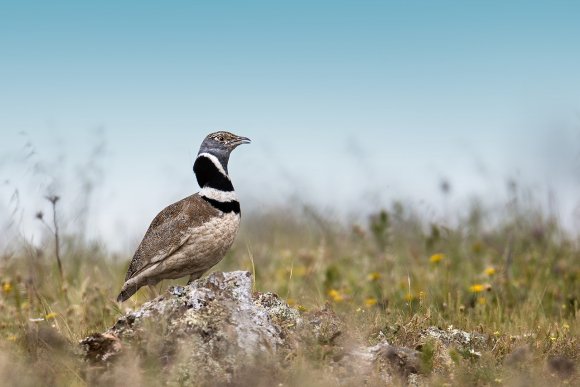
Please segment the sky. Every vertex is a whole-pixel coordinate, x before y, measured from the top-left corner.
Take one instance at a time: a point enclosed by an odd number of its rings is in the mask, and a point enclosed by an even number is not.
[[[71,230],[79,229],[120,249],[134,247],[155,214],[166,205],[198,190],[190,168],[203,138],[214,130],[227,130],[252,138],[252,144],[237,149],[230,160],[230,172],[245,211],[278,205],[311,204],[331,214],[368,214],[399,199],[424,208],[436,221],[442,214],[441,180],[450,181],[453,206],[465,206],[476,195],[492,202],[505,200],[507,179],[516,179],[549,205],[571,229],[580,229],[580,49],[580,2],[572,1],[158,1],[24,1],[1,2],[0,6],[0,226],[15,228],[28,240],[38,239],[39,226],[33,214],[48,210],[45,195],[58,192],[64,208],[75,209],[65,222]]]

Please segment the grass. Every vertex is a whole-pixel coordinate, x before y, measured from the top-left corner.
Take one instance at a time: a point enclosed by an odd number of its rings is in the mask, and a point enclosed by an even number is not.
[[[580,381],[577,369],[570,374],[566,365],[579,363],[580,244],[578,239],[563,231],[556,222],[534,208],[515,208],[508,206],[491,222],[492,215],[477,206],[453,227],[428,223],[408,207],[396,202],[391,208],[378,211],[363,224],[347,224],[326,219],[310,209],[298,213],[275,211],[244,215],[242,230],[232,250],[215,269],[223,271],[244,269],[254,273],[256,291],[273,291],[302,311],[313,310],[329,302],[356,338],[371,345],[385,338],[392,344],[416,348],[420,331],[430,326],[449,327],[486,334],[489,338],[478,357],[456,350],[445,352],[445,359],[440,359],[434,342],[423,343],[421,363],[426,380],[433,385],[548,385],[572,385]],[[55,250],[54,230],[47,230],[47,238],[41,248],[23,243],[10,251],[0,252],[0,379],[15,385],[86,385],[85,365],[70,348],[91,332],[107,330],[127,307],[134,308],[150,297],[143,289],[124,306],[113,301],[121,286],[129,256],[110,255],[102,245],[83,243],[79,235],[59,235],[59,250]],[[330,378],[315,362],[324,357],[314,358],[305,351],[294,362],[286,377],[286,384],[330,384]],[[134,359],[125,368],[112,376],[112,384],[156,384],[157,371]],[[55,251],[62,263],[62,279],[60,274]],[[453,366],[451,375],[448,366],[443,367],[444,360]],[[166,288],[172,282],[163,282],[159,289]]]

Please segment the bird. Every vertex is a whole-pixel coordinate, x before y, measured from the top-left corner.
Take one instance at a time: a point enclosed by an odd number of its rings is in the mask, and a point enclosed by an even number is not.
[[[228,172],[228,163],[231,152],[240,145],[251,143],[250,139],[225,131],[218,131],[207,135],[201,145],[193,166],[193,171],[201,190],[164,208],[153,220],[134,254],[127,271],[124,284],[117,298],[118,303],[126,301],[144,285],[153,286],[165,279],[177,279],[189,275],[189,283],[199,278],[211,268],[221,261],[233,243],[239,228],[241,217],[240,205]]]

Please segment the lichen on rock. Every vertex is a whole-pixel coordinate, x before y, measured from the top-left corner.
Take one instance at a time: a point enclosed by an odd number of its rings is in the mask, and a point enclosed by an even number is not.
[[[319,363],[338,384],[389,383],[395,378],[406,381],[418,380],[416,375],[421,372],[421,353],[413,349],[391,346],[384,339],[374,346],[366,346],[349,335],[343,322],[327,304],[321,309],[301,313],[290,306],[274,293],[253,292],[251,273],[243,271],[227,272],[215,272],[186,286],[173,286],[164,294],[119,318],[111,328],[103,333],[96,333],[81,341],[88,367],[89,380],[107,384],[107,374],[116,375],[126,367],[139,363],[158,371],[156,375],[168,384],[227,385],[269,384],[284,379],[280,374],[290,368],[298,353]],[[445,339],[437,330],[426,330],[425,336]]]
[[[235,375],[247,370],[248,365],[262,365],[275,366],[276,362],[270,360],[278,354],[291,349],[286,339],[288,327],[295,326],[300,314],[272,294],[252,294],[252,283],[250,273],[240,271],[227,273],[216,272],[187,286],[171,287],[166,294],[146,303],[139,309],[123,316],[105,333],[92,335],[81,342],[85,350],[85,356],[90,364],[105,366],[125,352],[132,352],[143,358],[158,359],[162,367],[171,377],[183,382],[190,380],[211,380],[217,383],[230,383]]]

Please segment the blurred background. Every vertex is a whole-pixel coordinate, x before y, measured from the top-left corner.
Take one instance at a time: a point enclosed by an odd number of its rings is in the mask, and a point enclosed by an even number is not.
[[[186,1],[16,2],[0,4],[0,220],[2,248],[15,241],[38,243],[45,228],[35,216],[51,209],[45,195],[61,196],[62,227],[122,253],[131,253],[154,216],[165,206],[198,190],[191,166],[203,138],[211,131],[226,130],[252,138],[253,143],[234,151],[229,169],[246,217],[266,211],[313,209],[327,218],[352,222],[362,221],[378,209],[399,201],[415,209],[426,222],[454,225],[476,204],[487,209],[489,225],[512,197],[527,199],[575,235],[580,227],[580,49],[580,3],[569,1],[533,2],[377,1],[335,1],[321,2],[190,2]]]
[[[580,2],[576,1],[232,1],[19,1],[0,3],[0,379],[23,385],[164,385],[185,375],[178,354],[158,341],[167,333],[143,330],[149,346],[101,372],[78,356],[78,342],[91,333],[106,331],[127,309],[135,309],[153,296],[145,288],[123,305],[115,301],[132,255],[154,216],[164,207],[199,190],[191,167],[206,134],[225,129],[253,140],[233,152],[228,169],[241,202],[243,218],[235,244],[213,271],[247,270],[252,273],[254,291],[274,293],[304,316],[335,313],[346,326],[341,338],[371,346],[381,342],[421,350],[420,379],[409,379],[409,385],[580,385],[580,264]],[[350,345],[334,344],[332,339],[305,340],[264,385],[337,385],[336,359],[351,359]],[[450,349],[420,338],[429,327],[454,328],[488,337],[481,348]],[[348,374],[361,373],[369,386],[368,370],[349,360]],[[187,278],[159,283],[158,293]]]

